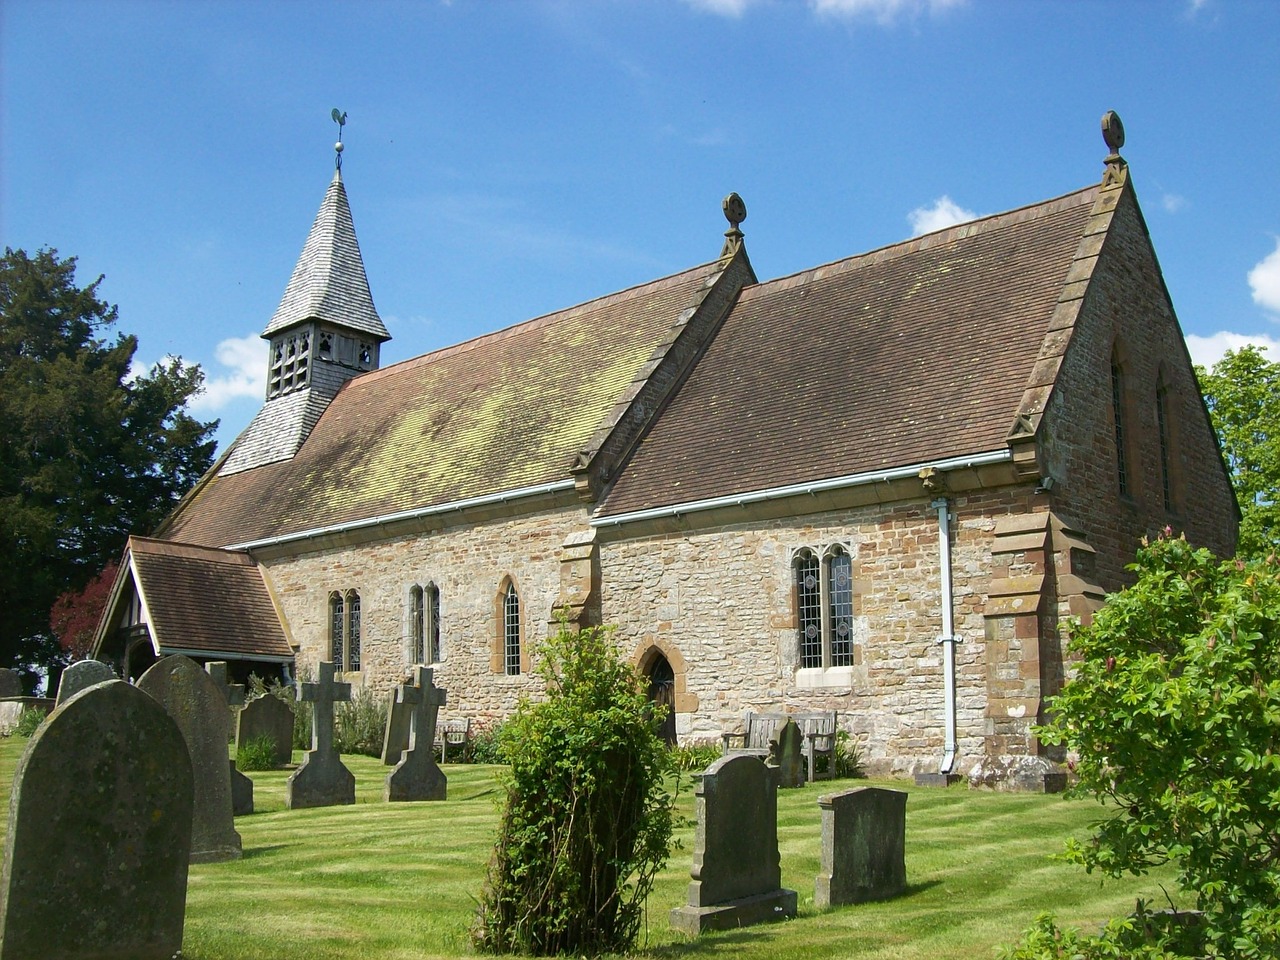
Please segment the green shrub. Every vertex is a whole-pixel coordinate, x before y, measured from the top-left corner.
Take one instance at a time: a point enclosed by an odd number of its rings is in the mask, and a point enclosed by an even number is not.
[[[863,768],[859,742],[845,729],[837,729],[834,758],[835,766],[835,774],[837,778],[860,778],[866,775]]]
[[[241,771],[253,771],[268,770],[276,768],[274,743],[269,735],[263,734],[249,740],[238,747],[236,756],[237,766]]]
[[[654,712],[635,669],[623,661],[608,629],[596,628],[572,634],[563,626],[542,648],[538,672],[546,682],[546,699],[535,704],[524,700],[503,728],[498,742],[512,769],[502,778],[506,797],[495,850],[481,898],[472,942],[482,951],[498,953],[597,955],[628,950],[636,941],[645,901],[659,869],[665,864],[672,835],[674,797],[667,785],[672,756],[656,732]]]
[[[699,740],[671,748],[671,759],[675,768],[683,772],[699,772],[704,770],[723,755],[723,749],[720,743],[710,740]]]
[[[501,720],[481,725],[473,725],[469,747],[469,761],[478,764],[498,764],[506,762],[501,750],[500,745],[504,724]]]
[[[29,707],[23,709],[12,732],[13,735],[28,738],[33,735],[47,716],[46,709],[39,707]]]
[[[384,699],[378,698],[368,689],[353,690],[352,700],[338,702],[335,706],[335,722],[334,741],[335,747],[340,753],[359,754],[375,757],[381,757],[387,719],[387,705]],[[310,748],[310,736],[306,747]]]
[[[1098,935],[1086,935],[1070,928],[1059,928],[1050,914],[1041,914],[1019,944],[1000,953],[1002,960],[1171,960],[1200,955],[1204,944],[1197,939],[1195,926],[1184,922],[1191,914],[1150,914],[1140,901],[1137,912],[1129,917],[1110,921]]]
[[[1051,722],[1036,731],[1042,742],[1063,748],[1079,780],[1072,792],[1104,804],[1093,837],[1068,843],[1067,858],[1105,876],[1140,875],[1159,864],[1175,863],[1182,887],[1195,895],[1206,943],[1204,954],[1226,958],[1280,957],[1280,687],[1280,564],[1274,555],[1263,560],[1218,562],[1205,550],[1193,550],[1184,539],[1167,536],[1142,547],[1131,569],[1138,575],[1134,585],[1111,597],[1088,626],[1074,628],[1069,642],[1077,672],[1051,704]]]

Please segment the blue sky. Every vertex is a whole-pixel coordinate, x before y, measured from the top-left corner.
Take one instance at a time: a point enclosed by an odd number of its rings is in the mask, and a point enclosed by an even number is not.
[[[120,330],[137,334],[144,364],[174,353],[205,368],[209,390],[193,407],[201,418],[222,417],[221,443],[229,443],[261,404],[267,347],[258,339],[280,298],[332,172],[335,105],[348,113],[343,171],[376,305],[394,338],[382,355],[390,363],[715,258],[723,237],[722,196],[736,190],[747,201],[746,244],[758,274],[769,279],[905,239],[915,232],[1065,194],[1101,178],[1100,115],[1115,108],[1127,126],[1126,156],[1192,355],[1203,362],[1246,340],[1280,347],[1280,3],[1218,0],[1053,3],[976,0],[492,0],[251,3],[141,0],[5,0],[0,5],[0,243],[78,256],[81,283],[103,274],[102,297],[120,306]]]

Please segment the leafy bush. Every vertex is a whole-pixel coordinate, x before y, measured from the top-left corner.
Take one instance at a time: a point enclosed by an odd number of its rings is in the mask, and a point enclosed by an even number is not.
[[[252,738],[238,747],[236,757],[237,767],[242,771],[269,770],[276,768],[274,743],[269,735],[265,734]]]
[[[469,761],[478,764],[498,764],[506,762],[500,746],[504,723],[499,721],[480,725],[473,725],[469,747]]]
[[[1073,795],[1097,798],[1107,811],[1089,841],[1068,844],[1067,858],[1107,876],[1139,875],[1158,864],[1175,863],[1182,886],[1193,894],[1203,915],[1204,954],[1226,958],[1280,957],[1280,565],[1274,555],[1263,560],[1218,562],[1205,550],[1193,550],[1184,539],[1165,537],[1142,547],[1133,566],[1137,583],[1111,598],[1089,626],[1073,629],[1069,648],[1077,661],[1075,676],[1052,703],[1052,722],[1036,731],[1043,742],[1064,747],[1079,779]]]
[[[18,720],[12,731],[12,735],[28,738],[33,735],[47,716],[46,709],[39,707],[29,707],[22,710]]]
[[[720,743],[710,740],[697,740],[684,745],[678,745],[671,748],[671,759],[675,768],[683,772],[699,772],[704,770],[723,755],[723,749]]]
[[[352,700],[335,703],[335,722],[334,741],[335,747],[340,753],[359,754],[375,757],[381,756],[387,719],[387,705],[384,699],[378,698],[368,689],[353,690]],[[307,749],[311,746],[308,736]]]
[[[1198,956],[1203,944],[1196,937],[1196,928],[1182,920],[1191,914],[1151,914],[1140,901],[1136,913],[1127,918],[1111,920],[1098,935],[1088,935],[1069,928],[1059,928],[1050,914],[1041,914],[1018,946],[1000,952],[1002,960],[1178,960],[1183,957]]]
[[[535,704],[524,700],[503,728],[498,742],[511,769],[503,778],[506,801],[473,935],[475,945],[486,952],[543,955],[624,952],[635,943],[647,894],[667,857],[672,833],[674,796],[666,786],[672,757],[657,733],[654,712],[637,671],[622,660],[608,630],[596,627],[572,635],[564,625],[542,648],[538,671],[546,682],[547,698]]]
[[[860,778],[866,776],[863,768],[859,743],[847,730],[838,729],[836,735],[835,754],[834,752],[835,774],[837,778]]]
[[[256,674],[251,674],[249,678],[249,691],[247,699],[255,699],[262,696],[272,695],[287,704],[292,712],[294,721],[292,737],[292,748],[300,750],[309,750],[311,746],[311,710],[301,709],[297,697],[297,687],[294,683],[284,684],[278,676],[265,680]],[[304,677],[310,679],[309,671],[298,679],[300,683]]]

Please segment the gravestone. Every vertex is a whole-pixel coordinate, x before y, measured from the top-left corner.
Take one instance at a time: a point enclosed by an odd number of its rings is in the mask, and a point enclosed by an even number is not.
[[[0,668],[0,698],[21,697],[22,693],[21,677],[18,671],[10,668]]]
[[[248,742],[265,736],[272,744],[272,759],[277,766],[285,766],[292,758],[294,715],[288,704],[272,694],[250,700],[238,714],[236,728],[236,738],[237,750],[242,749]]]
[[[192,772],[184,736],[162,706],[127,682],[111,680],[85,689],[61,704],[29,741],[15,771],[0,885],[0,957],[4,960],[129,958],[133,960],[171,960],[182,944],[193,804]]]
[[[777,834],[777,808],[778,768],[766,766],[759,757],[741,754],[724,756],[712,763],[700,777],[695,790],[696,826],[694,856],[687,905],[671,910],[670,925],[693,936],[709,929],[726,929],[797,915],[796,891],[782,889]]]
[[[785,723],[778,731],[770,745],[770,762],[778,767],[781,787],[786,788],[801,787],[805,782],[803,748],[803,734],[794,719],[788,718]]]
[[[59,707],[74,694],[88,687],[107,680],[116,679],[116,675],[112,667],[106,663],[95,660],[80,660],[65,668],[61,676],[57,693],[56,703]]]
[[[351,684],[334,681],[334,663],[321,661],[318,665],[318,681],[300,683],[300,701],[313,703],[312,728],[312,749],[306,753],[301,764],[286,782],[286,807],[290,809],[355,803],[355,783],[353,774],[343,765],[333,743],[334,727],[334,702],[351,700]]]
[[[447,692],[433,684],[433,671],[430,667],[414,666],[412,679],[396,687],[395,700],[405,707],[410,719],[410,726],[408,747],[394,769],[386,778],[384,797],[386,801],[446,800],[447,779],[434,759],[434,740],[439,708],[446,704]]]
[[[245,689],[244,684],[229,684],[227,677],[227,665],[225,661],[212,661],[205,664],[206,670],[223,696],[230,711],[229,718],[230,729],[234,729],[240,710],[244,703]],[[237,769],[235,758],[229,758],[229,771],[233,816],[253,814],[253,781]]]
[[[226,702],[214,679],[192,660],[182,655],[164,656],[144,672],[137,682],[138,688],[158,701],[175,721],[183,734],[191,760],[195,796],[191,845],[191,863],[201,863],[235,859],[241,856],[241,839],[234,826],[228,755],[229,714]]]
[[[388,766],[394,766],[399,763],[403,754],[409,748],[411,719],[412,711],[410,705],[400,700],[399,688],[390,690],[382,756],[382,762]]]
[[[895,790],[869,787],[821,797],[818,802],[821,809],[822,833],[821,872],[815,880],[815,907],[888,899],[906,890],[905,846],[905,813],[907,793]]]

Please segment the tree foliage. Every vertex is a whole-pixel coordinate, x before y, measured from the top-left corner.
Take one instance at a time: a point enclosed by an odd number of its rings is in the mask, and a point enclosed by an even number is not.
[[[1090,839],[1068,845],[1068,859],[1108,876],[1137,875],[1167,861],[1176,865],[1181,883],[1204,913],[1199,953],[1222,958],[1280,957],[1280,564],[1274,554],[1262,559],[1219,561],[1184,540],[1165,537],[1142,547],[1133,566],[1137,583],[1111,598],[1089,625],[1073,629],[1070,644],[1077,671],[1052,704],[1052,721],[1038,732],[1043,742],[1065,746],[1079,778],[1073,793],[1102,801],[1107,811]]]
[[[538,671],[547,683],[547,697],[538,703],[523,702],[502,730],[499,743],[511,769],[504,782],[506,802],[473,937],[478,949],[496,953],[596,955],[629,950],[637,938],[645,899],[667,858],[673,825],[672,764],[637,672],[621,660],[608,629],[596,628],[573,634],[565,626],[542,647]]]
[[[1229,467],[1242,515],[1238,554],[1252,556],[1264,556],[1280,548],[1280,362],[1268,361],[1259,348],[1249,345],[1237,351],[1228,351],[1209,373],[1198,367],[1197,373],[1213,423]]]
[[[80,591],[67,591],[56,600],[50,612],[50,626],[64,654],[72,661],[88,657],[96,628],[108,601],[119,565],[112,561]]]
[[[31,255],[7,248],[0,262],[0,421],[5,425],[6,441],[0,448],[0,591],[8,608],[0,632],[0,665],[28,666],[58,659],[59,651],[50,629],[50,611],[58,596],[81,589],[122,551],[128,533],[151,530],[210,465],[215,445],[211,435],[216,423],[200,423],[184,412],[187,401],[202,387],[201,369],[172,358],[137,377],[132,369],[137,339],[122,334],[106,339],[119,313],[97,297],[101,277],[83,288],[75,283],[75,258],[60,259],[53,249]]]

